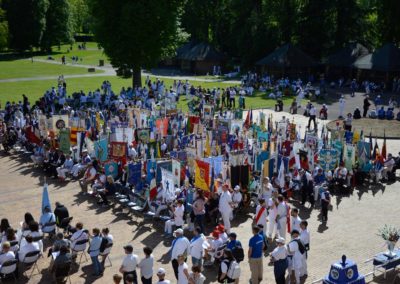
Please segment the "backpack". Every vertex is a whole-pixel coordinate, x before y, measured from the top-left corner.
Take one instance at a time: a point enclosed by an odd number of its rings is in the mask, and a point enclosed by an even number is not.
[[[234,257],[238,263],[244,260],[244,252],[243,248],[239,246],[235,246],[232,250],[232,253]]]
[[[239,279],[241,270],[240,267],[239,263],[234,260],[230,263],[227,273],[227,277],[234,280],[237,279]]]
[[[297,242],[299,250],[300,253],[303,254],[305,253],[306,249],[304,245],[301,241],[302,240],[297,239],[296,240],[292,240],[296,242]]]
[[[227,260],[223,260],[220,265],[219,268],[218,272],[218,276],[217,281],[220,283],[232,283],[235,281],[228,276],[228,275],[232,261],[231,263]],[[226,274],[224,279],[220,280],[222,273],[221,267],[222,263],[225,263],[227,266],[227,274]]]
[[[103,237],[101,243],[101,244],[99,249],[100,253],[103,253],[105,250],[108,244],[108,239]]]

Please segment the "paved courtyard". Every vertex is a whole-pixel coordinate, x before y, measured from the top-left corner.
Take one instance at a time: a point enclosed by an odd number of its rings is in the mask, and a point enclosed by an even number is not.
[[[295,202],[293,206],[300,208],[301,217],[308,220],[311,234],[311,249],[308,262],[309,274],[304,283],[310,283],[322,277],[327,273],[332,262],[340,259],[343,254],[357,262],[361,273],[367,273],[372,270],[372,263],[362,263],[377,253],[386,250],[384,242],[377,234],[377,230],[387,223],[400,227],[400,183],[388,185],[377,185],[355,191],[350,196],[333,197],[333,209],[329,214],[329,221],[325,227],[318,220],[319,211],[305,208]],[[157,224],[158,230],[151,223],[141,223],[141,219],[136,219],[119,210],[118,204],[115,208],[100,208],[93,197],[84,197],[78,194],[80,190],[78,182],[61,183],[48,179],[50,200],[54,206],[55,201],[60,201],[67,207],[74,218],[73,223],[80,221],[89,229],[96,227],[108,227],[114,238],[114,245],[111,255],[112,267],[107,267],[103,277],[98,279],[91,278],[91,262],[84,262],[74,273],[72,277],[72,283],[111,283],[113,274],[117,273],[123,257],[123,246],[128,243],[133,245],[135,253],[142,257],[142,249],[145,245],[153,247],[155,259],[155,268],[164,267],[167,271],[168,279],[175,283],[171,265],[168,258],[162,257],[171,245],[170,241],[165,242],[161,236],[163,224]],[[43,179],[42,171],[33,168],[28,158],[20,154],[5,155],[1,152],[0,157],[0,218],[7,217],[14,228],[18,228],[25,212],[30,211],[35,218],[39,218],[40,214]],[[244,214],[234,223],[232,231],[236,231],[247,252],[247,244],[251,234],[251,213]],[[52,283],[47,270],[50,262],[50,258],[44,257],[39,262],[39,268],[42,273],[34,275],[31,280],[21,279],[19,283]],[[264,283],[274,283],[273,272],[273,267],[267,265],[268,260],[264,259]],[[367,280],[371,283],[392,283],[395,273],[390,272],[385,280],[382,276],[376,277],[369,276]],[[241,264],[242,272],[240,283],[248,283],[250,273],[248,264],[246,260]],[[204,273],[207,278],[206,283],[216,283],[217,269],[211,269],[207,268]],[[400,147],[396,141],[388,141],[388,152],[398,153]],[[303,116],[296,116],[294,121],[303,124],[307,121]],[[273,117],[279,120],[283,112]]]

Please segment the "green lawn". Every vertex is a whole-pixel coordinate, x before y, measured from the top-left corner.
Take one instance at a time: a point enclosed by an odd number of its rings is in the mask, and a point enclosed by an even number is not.
[[[27,59],[20,59],[18,60],[0,61],[0,79],[25,78],[48,76],[68,75],[77,74],[86,74],[88,73],[86,68],[78,67],[74,67],[57,64],[53,64],[38,62],[32,62]],[[96,70],[97,74],[103,72],[102,70]]]
[[[76,43],[72,45],[72,50],[70,50],[70,45],[63,45],[59,48],[54,46],[51,54],[42,55],[38,56],[35,56],[35,58],[42,59],[46,59],[50,56],[56,60],[60,62],[63,55],[65,55],[68,63],[72,63],[72,57],[76,55],[79,59],[78,64],[98,66],[100,59],[105,61],[105,64],[110,64],[108,59],[101,49],[98,49],[97,43],[92,42],[88,42],[86,45],[86,50],[78,50],[78,45],[82,43]]]

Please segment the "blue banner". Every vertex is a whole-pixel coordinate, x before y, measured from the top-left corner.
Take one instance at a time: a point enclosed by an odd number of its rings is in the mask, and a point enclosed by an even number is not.
[[[98,141],[97,141],[94,143],[95,155],[97,159],[101,162],[103,162],[107,160],[108,158],[108,143],[107,139],[103,139]]]
[[[111,175],[113,178],[117,178],[118,174],[118,163],[116,162],[109,162],[104,165],[105,173],[106,177],[107,176]]]
[[[140,182],[141,178],[141,163],[136,163],[138,164],[129,164],[128,167],[128,183],[132,185],[135,185]]]

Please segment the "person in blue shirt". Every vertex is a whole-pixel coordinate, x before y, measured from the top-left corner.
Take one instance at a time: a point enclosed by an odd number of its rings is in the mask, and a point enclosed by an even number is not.
[[[378,110],[378,119],[385,119],[385,115],[386,115],[383,105],[381,108],[381,109]]]
[[[259,233],[260,229],[256,226],[253,226],[253,237],[249,241],[249,245],[248,254],[249,262],[251,273],[251,284],[257,284],[261,282],[263,277],[263,252],[264,244],[263,237]]]
[[[238,247],[242,247],[242,246],[241,242],[237,240],[237,236],[236,233],[230,233],[229,236],[229,241],[226,247],[227,248],[231,250],[231,252],[234,248]]]
[[[394,114],[392,109],[388,109],[386,113],[386,119],[388,120],[392,120],[394,118]]]
[[[100,263],[98,259],[98,257],[100,253],[100,247],[102,242],[102,238],[100,235],[100,231],[98,228],[94,228],[92,231],[93,234],[92,237],[88,251],[89,254],[91,258],[94,272],[92,275],[96,277],[102,276],[103,274],[103,270]]]
[[[316,184],[323,184],[321,183],[325,182],[326,179],[324,173],[322,169],[318,169],[317,175],[314,178],[315,185]]]

